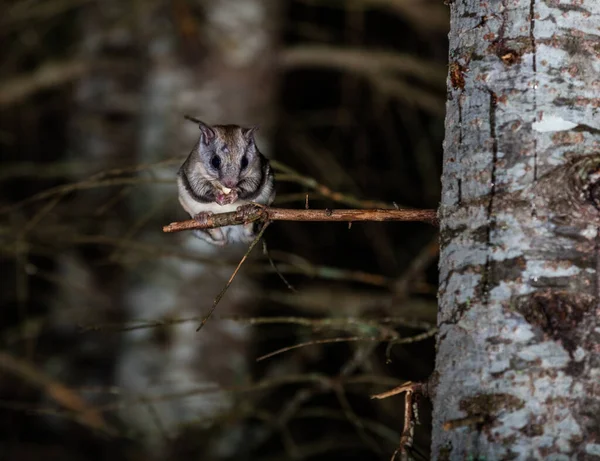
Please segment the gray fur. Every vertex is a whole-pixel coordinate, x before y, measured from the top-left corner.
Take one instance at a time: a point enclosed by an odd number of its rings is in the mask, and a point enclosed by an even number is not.
[[[178,177],[179,200],[185,210],[195,219],[205,213],[216,213],[232,211],[245,204],[253,202],[268,205],[275,199],[274,176],[268,160],[259,151],[254,138],[255,128],[245,128],[235,125],[219,125],[211,126],[199,121],[201,133],[200,138],[179,170]],[[213,244],[221,246],[235,242],[251,242],[255,235],[254,225],[249,224],[241,226],[228,226],[223,228],[195,231],[195,235]],[[223,186],[234,191],[229,197],[230,202],[223,203]],[[215,156],[219,158],[221,164],[215,168],[212,160]],[[242,168],[243,157],[247,158],[247,166]]]

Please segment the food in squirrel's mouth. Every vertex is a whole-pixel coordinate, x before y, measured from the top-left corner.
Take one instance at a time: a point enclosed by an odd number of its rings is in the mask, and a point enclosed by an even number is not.
[[[231,193],[232,189],[228,188],[217,182],[212,183],[226,195],[228,195]]]

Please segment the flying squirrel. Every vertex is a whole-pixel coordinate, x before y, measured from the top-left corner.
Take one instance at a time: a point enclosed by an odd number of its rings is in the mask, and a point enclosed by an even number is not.
[[[178,172],[177,177],[179,200],[185,211],[194,219],[203,224],[211,214],[235,211],[244,213],[244,206],[253,202],[269,206],[275,199],[274,176],[268,160],[258,149],[254,136],[257,127],[245,128],[235,125],[217,125],[211,126],[199,120],[186,117],[198,123],[201,133],[199,139]],[[256,237],[256,229],[254,223],[193,231],[196,236],[214,245],[221,246],[238,242],[249,243]]]

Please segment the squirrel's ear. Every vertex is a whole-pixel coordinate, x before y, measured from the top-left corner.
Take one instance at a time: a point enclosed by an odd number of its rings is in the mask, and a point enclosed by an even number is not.
[[[214,139],[216,135],[214,129],[208,125],[200,121],[199,122],[199,128],[202,134],[203,142],[207,145],[209,145]]]
[[[192,117],[188,115],[184,115],[186,119],[198,124],[200,130],[202,134],[202,139],[205,145],[209,145],[209,143],[213,141],[216,135],[214,129],[207,124],[196,118]]]
[[[250,140],[252,139],[254,134],[259,128],[258,126],[254,126],[250,128],[242,128],[242,133],[244,137],[248,140]]]

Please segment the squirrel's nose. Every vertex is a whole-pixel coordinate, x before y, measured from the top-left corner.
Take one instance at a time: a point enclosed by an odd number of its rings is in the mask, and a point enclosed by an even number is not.
[[[234,188],[236,185],[237,187],[237,180],[235,179],[229,178],[225,178],[221,181],[224,186],[230,188]]]

